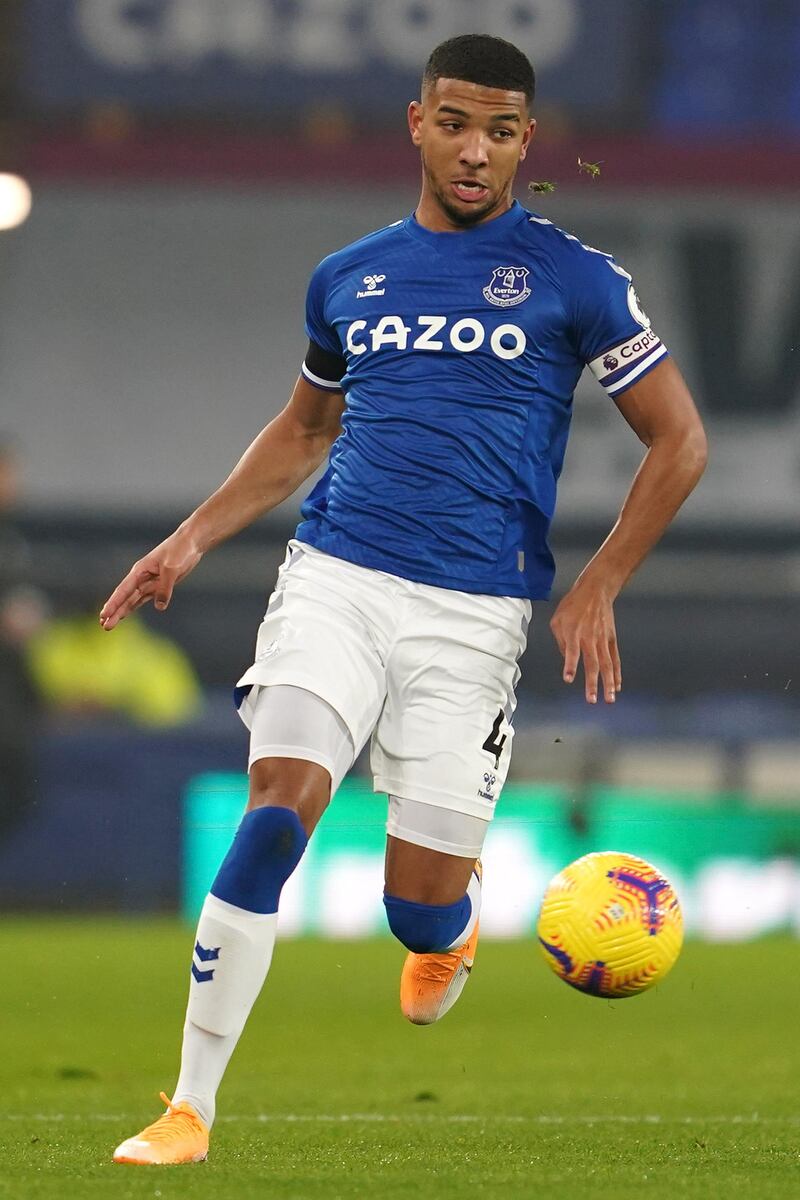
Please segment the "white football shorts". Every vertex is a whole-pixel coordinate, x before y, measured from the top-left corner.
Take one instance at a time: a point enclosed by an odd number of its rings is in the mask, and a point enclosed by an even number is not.
[[[472,594],[418,583],[336,558],[292,539],[258,634],[255,661],[237,684],[245,693],[239,714],[250,729],[260,690],[277,684],[303,689],[319,697],[337,714],[348,731],[353,762],[370,736],[374,790],[490,820],[508,771],[513,735],[514,690],[519,677],[518,660],[525,646],[532,605],[526,599]]]

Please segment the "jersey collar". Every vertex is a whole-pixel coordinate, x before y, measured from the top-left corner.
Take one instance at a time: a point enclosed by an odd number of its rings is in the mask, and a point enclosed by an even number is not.
[[[417,221],[415,213],[410,214],[403,223],[408,233],[429,245],[434,245],[441,249],[445,244],[451,249],[458,238],[463,238],[465,242],[458,245],[490,242],[496,238],[505,236],[511,227],[529,215],[516,199],[505,213],[491,220],[462,230],[439,232],[428,230]]]

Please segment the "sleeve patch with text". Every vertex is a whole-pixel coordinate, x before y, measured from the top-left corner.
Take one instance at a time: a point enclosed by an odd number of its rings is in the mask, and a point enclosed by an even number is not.
[[[590,369],[609,395],[615,396],[633,383],[669,352],[652,329],[647,328],[625,341],[609,348],[588,363]]]

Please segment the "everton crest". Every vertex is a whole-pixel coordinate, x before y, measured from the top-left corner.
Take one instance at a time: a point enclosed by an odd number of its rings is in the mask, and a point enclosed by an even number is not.
[[[486,300],[499,307],[507,307],[520,304],[530,296],[531,290],[527,283],[529,269],[520,267],[501,267],[494,269],[490,283],[483,289],[483,294]]]

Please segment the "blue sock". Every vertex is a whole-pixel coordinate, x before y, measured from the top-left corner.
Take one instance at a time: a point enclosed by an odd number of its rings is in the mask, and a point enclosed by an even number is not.
[[[384,900],[389,926],[395,937],[412,952],[420,954],[441,952],[449,949],[463,940],[471,921],[473,904],[469,894],[465,894],[461,899],[450,905],[432,905],[410,902],[385,893]]]
[[[294,810],[281,807],[262,807],[247,812],[241,822],[233,842],[210,889],[213,896],[239,908],[256,913],[276,913],[282,888],[298,864],[309,840],[301,823]]]

